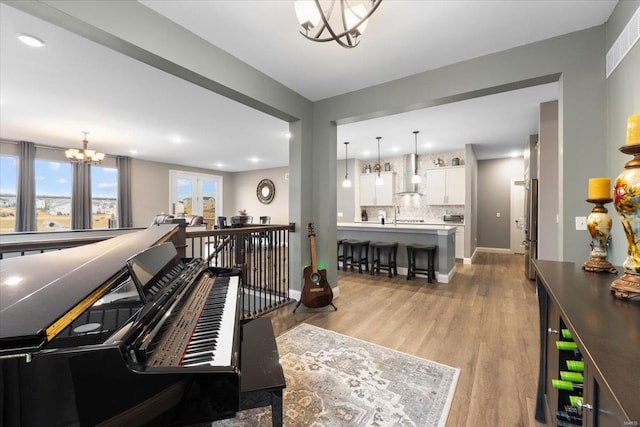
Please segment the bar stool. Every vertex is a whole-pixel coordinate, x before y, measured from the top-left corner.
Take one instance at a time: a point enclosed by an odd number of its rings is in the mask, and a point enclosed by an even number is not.
[[[419,274],[426,275],[429,283],[436,279],[435,272],[435,253],[438,245],[429,245],[411,244],[407,246],[407,254],[408,264],[407,281]],[[416,267],[416,254],[421,253],[426,252],[428,260],[428,267],[425,269]]]
[[[358,267],[358,273],[362,273],[364,265],[364,271],[369,271],[368,259],[369,247],[369,241],[364,241],[352,239],[347,239],[343,241],[343,256],[348,256],[348,258],[343,261],[343,271],[347,271],[347,265],[352,271],[356,263]]]
[[[388,278],[397,275],[397,256],[398,242],[372,242],[370,245],[372,261],[371,264],[370,274],[373,275],[380,272],[380,270],[384,270],[388,272]],[[387,262],[383,264],[381,256],[381,251],[386,253]]]
[[[353,257],[347,256],[345,260],[345,258],[346,250],[345,252],[344,241],[347,239],[338,239],[337,242],[337,267],[338,271],[340,268],[340,264],[341,260],[343,264],[343,269],[344,267],[346,262],[352,258]]]

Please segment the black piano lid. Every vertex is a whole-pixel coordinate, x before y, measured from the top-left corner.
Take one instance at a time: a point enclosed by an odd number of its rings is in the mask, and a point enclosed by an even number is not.
[[[46,344],[46,329],[72,308],[90,295],[119,271],[126,267],[126,260],[147,248],[165,240],[174,233],[178,226],[174,224],[153,225],[145,230],[122,235],[93,244],[62,250],[0,260],[0,354],[31,351]]]

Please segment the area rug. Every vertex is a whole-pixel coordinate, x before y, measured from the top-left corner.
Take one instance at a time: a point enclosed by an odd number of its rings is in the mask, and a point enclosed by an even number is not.
[[[460,370],[307,324],[302,324],[276,338],[287,386],[283,394],[283,425],[290,426],[445,426]],[[259,408],[240,412],[235,419],[216,422],[212,426],[271,426],[271,408]]]

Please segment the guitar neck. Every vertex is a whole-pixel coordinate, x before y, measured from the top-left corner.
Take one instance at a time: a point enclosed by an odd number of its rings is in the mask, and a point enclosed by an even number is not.
[[[315,236],[316,235],[312,234],[309,236],[310,240],[311,259],[312,271],[315,273],[319,272],[318,271],[316,257],[316,251]]]

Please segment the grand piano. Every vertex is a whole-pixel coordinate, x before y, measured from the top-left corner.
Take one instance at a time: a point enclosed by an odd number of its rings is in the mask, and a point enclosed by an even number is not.
[[[206,260],[179,258],[172,240],[178,231],[178,224],[160,224],[141,231],[123,235],[90,245],[40,254],[0,260],[0,426],[78,425],[177,425],[200,424],[234,416],[243,407],[241,393],[252,386],[241,378],[243,349],[251,345],[258,330],[249,327],[244,335],[240,320],[240,270],[208,267]],[[281,369],[276,371],[280,402],[284,380]],[[270,322],[259,338],[263,344],[265,334],[272,333]],[[267,343],[274,352],[275,343],[273,339]]]

